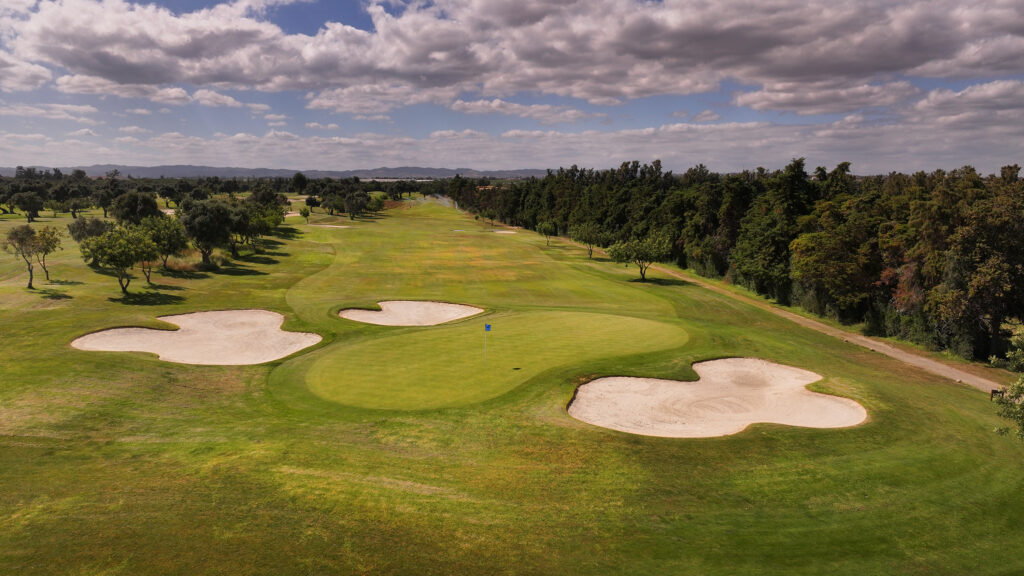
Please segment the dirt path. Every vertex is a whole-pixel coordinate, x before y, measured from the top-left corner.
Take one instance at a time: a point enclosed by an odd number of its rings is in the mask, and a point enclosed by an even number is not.
[[[670,276],[678,278],[731,298],[750,304],[805,327],[843,340],[885,355],[933,374],[969,385],[985,392],[1001,388],[1002,384],[984,377],[978,376],[926,357],[902,350],[878,340],[828,325],[773,306],[753,298],[738,294],[694,276],[658,266],[652,268]]]

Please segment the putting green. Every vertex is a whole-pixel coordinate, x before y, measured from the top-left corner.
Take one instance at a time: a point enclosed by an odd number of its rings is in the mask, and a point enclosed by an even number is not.
[[[624,316],[564,311],[545,311],[502,315],[443,327],[406,329],[400,333],[350,345],[337,343],[315,362],[307,373],[307,386],[321,398],[349,406],[380,409],[415,410],[467,405],[499,396],[547,370],[569,364],[581,364],[598,359],[681,347],[689,338],[683,329],[673,324]],[[492,324],[492,331],[487,333],[486,362],[484,356],[484,322]]]

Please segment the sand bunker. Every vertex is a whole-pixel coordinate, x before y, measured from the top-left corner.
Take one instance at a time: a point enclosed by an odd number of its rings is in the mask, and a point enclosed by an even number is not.
[[[351,228],[351,226],[345,225],[318,224],[309,224],[309,226],[314,227],[332,228],[343,229]]]
[[[623,377],[602,378],[582,385],[568,410],[570,415],[585,422],[616,430],[650,436],[699,438],[736,434],[752,424],[762,422],[814,428],[837,428],[857,425],[867,418],[866,410],[854,400],[811,392],[804,387],[823,378],[816,373],[753,358],[732,358],[698,363],[692,366],[701,378],[695,382]]]
[[[93,351],[135,351],[156,353],[163,360],[171,362],[206,365],[239,365],[258,364],[282,358],[319,342],[322,338],[317,334],[282,331],[280,327],[284,319],[279,313],[263,310],[229,310],[159,317],[164,321],[177,325],[181,328],[175,331],[140,328],[119,328],[90,334],[72,341],[71,346],[78,349]]]
[[[382,310],[378,311],[355,309],[342,310],[339,314],[342,318],[372,324],[392,326],[424,326],[435,325],[472,316],[485,311],[476,307],[451,303],[420,301],[383,301],[378,303]]]
[[[515,234],[518,232],[511,230],[498,230],[494,232],[497,234]]]

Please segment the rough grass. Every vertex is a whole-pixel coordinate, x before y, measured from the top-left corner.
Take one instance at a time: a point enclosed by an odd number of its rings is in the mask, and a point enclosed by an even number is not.
[[[155,288],[134,281],[135,300],[122,299],[115,281],[84,266],[71,242],[51,260],[52,283],[27,292],[22,266],[9,254],[0,261],[0,573],[21,574],[687,574],[1011,574],[1024,572],[1024,562],[1011,544],[1024,535],[1024,446],[991,430],[1000,424],[986,395],[793,325],[766,312],[682,282],[634,283],[635,269],[586,258],[586,251],[529,234],[494,235],[489,227],[428,202],[356,222],[352,229],[308,228],[296,219],[268,253],[217,271],[154,272]],[[808,369],[826,376],[815,388],[852,397],[869,409],[870,422],[851,429],[813,430],[761,424],[732,437],[698,440],[644,438],[598,428],[570,419],[563,408],[582,377],[613,374],[692,379],[691,362],[726,356],[755,356]],[[150,325],[158,315],[227,308],[265,308],[286,314],[285,328],[319,332],[326,340],[311,353],[257,367],[195,367],[161,362],[148,354],[83,352],[67,346],[79,334],[119,325]],[[337,309],[385,299],[446,300],[484,306],[490,315],[434,329],[365,326],[337,319]],[[460,384],[444,374],[457,360],[482,353],[483,322],[494,320],[488,346],[513,333],[516,346],[544,360],[512,377]],[[333,401],[317,395],[314,373],[322,361],[336,380]],[[410,386],[417,361],[428,393]],[[392,369],[404,389],[372,376]],[[344,390],[346,378],[362,382],[361,389]],[[2,219],[0,233],[24,220]],[[549,322],[531,339],[530,323]],[[585,346],[564,343],[565,335],[575,335]]]

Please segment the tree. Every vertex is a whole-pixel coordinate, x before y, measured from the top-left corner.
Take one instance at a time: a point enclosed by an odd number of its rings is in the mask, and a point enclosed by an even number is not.
[[[36,233],[36,238],[37,248],[35,253],[36,259],[43,270],[47,281],[51,280],[50,279],[46,262],[46,256],[62,248],[61,245],[64,234],[62,230],[49,226],[45,226]]]
[[[603,235],[598,225],[595,222],[590,221],[572,226],[569,230],[569,235],[571,239],[585,245],[588,251],[588,258],[592,258],[594,246],[600,244],[603,239]]]
[[[113,227],[112,223],[98,218],[92,217],[87,218],[83,217],[75,220],[70,224],[66,225],[72,238],[76,242],[81,242],[88,238],[98,236],[109,230]]]
[[[116,274],[122,293],[127,294],[132,279],[129,270],[137,264],[155,260],[159,254],[155,244],[141,228],[119,226],[99,236],[87,239],[81,245],[83,259],[95,262],[98,266],[109,269]],[[148,282],[150,267],[143,265],[143,270]]]
[[[145,218],[140,225],[145,230],[156,246],[163,268],[167,268],[168,258],[173,255],[178,255],[188,248],[188,236],[182,223],[174,218],[162,216]]]
[[[385,206],[385,201],[380,196],[374,195],[369,200],[366,205],[366,210],[370,212],[375,214],[383,210]]]
[[[998,408],[998,415],[1011,421],[1016,426],[1016,434],[1019,439],[1024,440],[1024,375],[1022,375],[1011,385],[1003,389],[1001,394],[995,396],[994,399]],[[1000,429],[999,431],[1005,433],[1007,429]]]
[[[369,202],[369,197],[364,191],[358,191],[349,194],[344,199],[344,205],[345,211],[349,214],[350,220],[354,220],[356,216],[361,215],[366,208]]]
[[[299,211],[299,215],[304,218],[307,224],[309,223],[309,219],[311,212],[309,206],[302,206]]]
[[[557,235],[557,225],[552,221],[548,220],[539,223],[537,226],[537,232],[543,235],[546,241],[546,245],[550,246],[550,237]]]
[[[36,232],[31,226],[24,224],[10,229],[7,234],[2,243],[5,250],[14,254],[20,257],[25,261],[29,275],[27,289],[34,289],[33,282],[33,261],[39,248]]]
[[[617,262],[631,262],[636,264],[640,271],[641,281],[646,281],[646,271],[652,263],[670,258],[672,244],[669,236],[662,234],[653,234],[641,239],[632,239],[628,241],[614,244],[608,248],[608,255]]]
[[[44,200],[37,192],[30,191],[28,192],[20,192],[12,196],[10,203],[14,205],[25,214],[28,222],[33,222],[39,216],[38,212],[44,208]]]
[[[215,200],[204,200],[200,201],[188,201],[183,203],[180,217],[187,234],[202,257],[203,265],[212,265],[211,256],[214,249],[228,245],[231,239],[232,221],[230,207],[223,202]]]
[[[119,222],[134,225],[138,225],[146,218],[162,215],[155,196],[149,193],[134,190],[122,194],[113,201],[111,213]]]
[[[308,178],[301,172],[296,172],[293,176],[291,182],[291,186],[294,191],[299,194],[302,194],[305,190],[309,182]]]

